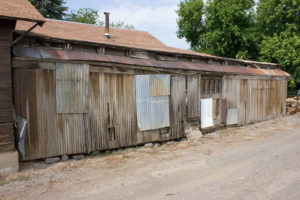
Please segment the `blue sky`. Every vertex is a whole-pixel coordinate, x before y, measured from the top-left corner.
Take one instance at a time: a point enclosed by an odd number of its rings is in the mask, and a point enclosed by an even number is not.
[[[141,30],[149,32],[160,40],[167,45],[183,49],[188,49],[189,47],[188,43],[186,43],[184,39],[181,40],[177,38],[176,34],[177,28],[176,19],[177,21],[177,15],[175,11],[180,0],[113,0],[66,0],[66,4],[69,8],[69,11],[76,10],[80,8],[87,7],[95,9],[99,11],[100,20],[104,20],[104,16],[103,12],[107,11],[111,13],[110,20],[115,22],[120,21],[124,21],[126,24],[134,26],[136,30]]]

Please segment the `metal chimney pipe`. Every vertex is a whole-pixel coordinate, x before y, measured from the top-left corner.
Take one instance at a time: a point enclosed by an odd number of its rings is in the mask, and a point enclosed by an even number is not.
[[[111,13],[107,12],[104,12],[105,16],[105,32],[104,36],[109,39],[110,38],[109,27],[109,14]]]

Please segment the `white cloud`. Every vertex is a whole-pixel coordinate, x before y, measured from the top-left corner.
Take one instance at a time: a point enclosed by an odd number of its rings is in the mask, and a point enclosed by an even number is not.
[[[110,5],[102,5],[99,10],[99,14],[103,21],[103,12],[107,11],[111,13],[110,20],[115,22],[120,21],[124,21],[127,25],[132,25],[138,30],[143,30],[149,32],[160,40],[167,45],[179,48],[187,49],[190,46],[183,40],[178,39],[176,35],[177,27],[176,18],[177,20],[177,15],[175,11],[177,7],[178,0],[162,0],[158,5],[150,1],[147,4],[147,1],[127,1],[113,0]]]

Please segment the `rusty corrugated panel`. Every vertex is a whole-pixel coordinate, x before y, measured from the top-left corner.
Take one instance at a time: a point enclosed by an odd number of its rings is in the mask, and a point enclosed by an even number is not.
[[[78,52],[71,52],[58,50],[48,49],[36,49],[24,47],[16,46],[13,49],[14,55],[18,57],[34,58],[47,59],[62,60],[85,61],[92,61],[114,63],[142,66],[157,68],[179,69],[190,70],[194,70],[212,72],[226,73],[231,74],[249,74],[256,75],[279,76],[283,76],[290,77],[291,75],[285,72],[280,70],[266,69],[257,69],[246,67],[236,67],[232,66],[220,65],[201,63],[197,63],[176,61],[164,61],[140,59],[126,57],[107,55],[102,55],[94,53]]]
[[[136,94],[137,108],[137,112],[138,126],[140,131],[151,130],[157,129],[170,126],[169,117],[169,95],[163,96],[150,96],[150,75],[136,75]]]
[[[87,109],[89,78],[89,65],[85,64],[80,64],[60,63],[56,63],[56,109],[57,113],[86,113]]]
[[[158,74],[154,75],[150,75],[150,95],[153,96],[163,96],[170,95],[170,75],[162,74]]]

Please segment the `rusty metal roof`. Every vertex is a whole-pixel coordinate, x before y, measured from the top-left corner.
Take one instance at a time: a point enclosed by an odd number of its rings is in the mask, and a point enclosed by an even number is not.
[[[10,19],[21,20],[36,22],[43,22],[46,20],[45,19],[34,7],[28,0],[1,0],[0,3],[0,18]]]
[[[16,57],[20,57],[32,59],[50,60],[79,61],[93,61],[105,63],[114,63],[130,65],[141,66],[155,68],[179,69],[188,70],[195,70],[209,72],[236,74],[262,75],[271,76],[283,76],[290,77],[291,75],[281,70],[277,69],[263,69],[244,67],[239,67],[226,65],[222,65],[202,63],[187,62],[177,61],[162,61],[147,59],[139,59],[122,56],[104,55],[93,53],[82,52],[68,51],[48,49],[37,48],[33,48],[18,46],[13,46],[13,52]]]

